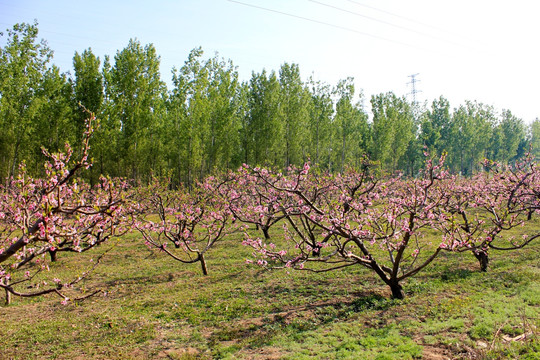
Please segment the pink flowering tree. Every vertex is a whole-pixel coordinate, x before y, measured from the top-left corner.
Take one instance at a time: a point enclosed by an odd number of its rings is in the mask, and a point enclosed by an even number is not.
[[[278,192],[279,203],[277,207],[287,220],[283,222],[285,238],[283,243],[273,243],[246,235],[244,243],[254,248],[258,265],[270,268],[287,268],[318,272],[334,270],[350,266],[361,266],[370,270],[389,287],[394,298],[404,298],[402,281],[417,274],[434,261],[442,251],[469,251],[483,248],[486,232],[482,230],[483,237],[470,236],[463,238],[463,226],[456,221],[456,213],[451,210],[458,192],[455,188],[456,178],[450,176],[443,168],[444,156],[436,161],[427,160],[425,169],[417,179],[402,179],[398,177],[381,180],[371,172],[372,167],[367,163],[362,171],[332,176],[313,176],[308,166],[286,176],[252,168],[251,173],[272,192]],[[489,201],[476,199],[474,204],[478,207]],[[478,184],[486,190],[487,184]],[[433,232],[438,234],[433,241]]]
[[[445,155],[439,159],[426,161],[425,170],[416,179],[382,179],[371,172],[373,167],[367,162],[361,171],[330,175],[313,174],[307,164],[303,168],[284,175],[257,168],[250,169],[251,177],[243,176],[266,189],[257,192],[272,194],[274,211],[283,218],[284,242],[272,242],[245,234],[244,244],[253,247],[259,265],[269,268],[287,268],[318,272],[327,271],[358,265],[373,271],[391,290],[393,298],[403,298],[402,282],[419,272],[434,261],[442,251],[462,252],[471,250],[479,261],[482,270],[487,269],[488,249],[508,250],[520,248],[540,236],[524,234],[520,240],[502,236],[502,233],[523,224],[531,210],[538,211],[538,173],[535,166],[521,167],[514,170],[494,174],[483,173],[471,179],[462,179],[451,175],[443,168]],[[502,241],[511,245],[502,247]]]
[[[5,290],[8,304],[12,295],[23,297],[39,296],[52,293],[61,297],[64,304],[69,300],[79,300],[96,294],[97,291],[87,294],[77,294],[77,284],[84,280],[99,262],[100,256],[87,269],[71,279],[61,279],[50,269],[49,262],[57,260],[57,254],[65,252],[78,253],[85,252],[124,232],[125,214],[123,204],[126,185],[103,177],[94,189],[75,177],[77,172],[90,166],[88,160],[89,140],[93,132],[92,119],[87,121],[80,158],[74,160],[72,148],[67,144],[64,153],[52,154],[43,149],[43,153],[48,159],[45,163],[46,176],[42,179],[35,179],[27,174],[24,164],[20,167],[19,176],[8,180],[6,185],[0,189],[0,287]]]
[[[517,236],[507,236],[506,231],[524,225],[526,221],[531,220],[532,214],[538,211],[538,198],[535,194],[538,190],[538,179],[540,175],[536,166],[532,161],[528,160],[518,164],[513,168],[504,169],[499,165],[486,160],[485,165],[491,171],[481,173],[469,179],[455,179],[449,183],[446,190],[449,194],[443,208],[447,215],[449,221],[440,224],[440,229],[446,238],[445,249],[455,251],[471,251],[479,262],[481,271],[487,271],[489,260],[489,249],[502,250],[515,250],[525,246],[540,236],[540,233],[524,234]]]
[[[139,218],[135,225],[149,248],[159,250],[178,262],[186,264],[200,263],[203,274],[207,276],[208,272],[205,257],[206,253],[218,242],[234,231],[235,227],[231,225],[232,215],[223,196],[224,182],[210,176],[190,192],[183,188],[175,190],[167,190],[167,183],[156,181],[143,193],[140,203],[142,207]]]
[[[256,167],[253,170],[244,164],[237,172],[230,172],[228,176],[229,180],[224,186],[225,198],[235,221],[250,225],[255,225],[256,229],[261,230],[266,241],[270,239],[270,230],[273,226],[286,219],[287,212],[282,211],[284,204],[281,191],[273,187],[269,187],[267,183],[268,179],[263,177],[258,176],[258,171],[264,176],[271,178],[279,177],[281,175],[269,172],[265,169]]]
[[[505,172],[497,171],[494,177],[497,181],[503,181],[507,183],[510,190],[506,206],[510,214],[526,214],[526,221],[530,221],[534,215],[540,214],[540,170],[537,164],[530,154],[524,161],[517,163],[513,167],[507,168]],[[513,250],[522,248],[530,243],[534,240],[540,237],[540,231],[537,230],[527,234],[522,235],[521,239],[509,238],[505,245],[497,242],[490,242],[489,247],[496,250]]]

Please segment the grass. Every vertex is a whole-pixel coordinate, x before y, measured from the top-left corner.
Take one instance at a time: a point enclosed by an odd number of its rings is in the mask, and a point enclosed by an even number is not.
[[[477,262],[471,254],[445,254],[423,272],[403,283],[407,298],[400,301],[390,299],[390,290],[372,274],[361,268],[350,268],[328,273],[287,272],[283,271],[269,272],[244,264],[251,251],[234,238],[224,241],[207,256],[210,276],[202,277],[198,264],[185,266],[146,248],[134,233],[114,244],[102,246],[100,251],[112,248],[86,283],[88,290],[103,288],[106,293],[77,304],[61,305],[57,297],[25,299],[14,298],[13,304],[0,309],[0,358],[5,359],[199,359],[470,359],[540,359],[540,280],[539,241],[517,252],[492,252],[489,272],[480,274]],[[61,276],[83,271],[89,259],[62,254],[61,260],[51,266]],[[538,229],[540,222],[536,221],[532,226]]]

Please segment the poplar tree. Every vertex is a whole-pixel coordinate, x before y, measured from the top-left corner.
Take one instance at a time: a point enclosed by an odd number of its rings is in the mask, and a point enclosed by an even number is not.
[[[410,141],[414,138],[414,125],[411,107],[403,97],[397,97],[392,91],[385,94],[374,95],[371,100],[373,115],[373,135],[372,156],[381,163],[381,166],[387,166],[393,171],[397,170],[397,165],[400,159],[404,154]]]
[[[332,145],[332,121],[334,113],[332,95],[332,90],[330,85],[319,81],[315,81],[312,76],[308,82],[310,87],[311,99],[309,127],[310,136],[309,141],[309,153],[314,164],[324,166],[330,163],[330,149]]]
[[[463,175],[472,175],[479,166],[480,160],[488,156],[489,142],[493,134],[493,130],[496,123],[496,117],[492,107],[476,102],[466,101],[465,105],[461,105],[452,115],[451,136],[453,140],[450,147],[451,161],[454,171],[458,171]]]
[[[540,159],[540,119],[538,118],[537,118],[531,123],[530,127],[531,151],[533,155],[534,155],[536,159]]]
[[[525,136],[525,131],[523,121],[512,114],[510,110],[503,110],[500,123],[498,124],[498,128],[500,128],[502,136],[502,145],[498,160],[504,163],[507,163],[518,156],[518,148]]]
[[[36,115],[32,121],[34,132],[32,139],[27,146],[32,148],[33,155],[26,162],[34,168],[34,173],[44,176],[42,163],[45,159],[41,149],[45,148],[50,152],[54,152],[65,151],[64,147],[66,143],[73,144],[77,143],[77,138],[82,138],[84,129],[76,127],[74,110],[71,102],[72,94],[72,87],[67,77],[57,66],[53,65],[43,74],[40,86],[37,92],[38,96],[44,100],[40,107],[40,111]]]
[[[279,73],[279,79],[281,91],[281,112],[283,117],[282,124],[284,166],[299,165],[308,160],[306,149],[308,138],[307,136],[308,132],[309,106],[310,96],[301,79],[299,67],[297,64],[292,64],[284,63],[281,67]]]
[[[104,79],[100,67],[101,63],[99,57],[93,54],[91,48],[85,50],[80,54],[76,51],[73,59],[74,79],[72,80],[73,92],[73,104],[76,127],[78,133],[82,133],[85,124],[86,112],[81,110],[81,106],[95,114],[101,121],[95,132],[92,142],[94,164],[90,169],[90,181],[92,184],[96,182],[100,175],[105,173],[105,162],[110,152],[110,147],[115,148],[114,144],[116,139],[112,137],[106,121],[102,120],[104,96]]]
[[[445,149],[447,149],[452,139],[450,137],[450,126],[451,118],[449,101],[441,95],[438,99],[433,100],[430,110],[427,111],[426,116],[422,119],[421,124],[420,137],[422,142],[427,148],[429,152],[435,155],[440,156]]]
[[[336,159],[338,159],[340,165],[339,169],[342,173],[347,165],[357,164],[360,157],[365,151],[365,142],[367,130],[367,116],[363,111],[358,103],[354,103],[355,88],[353,78],[349,78],[339,81],[336,87],[335,92],[337,97],[336,108],[336,113],[333,122],[336,136],[335,140],[336,152]]]
[[[274,70],[268,74],[264,69],[261,73],[252,73],[249,85],[249,89],[247,97],[247,102],[249,113],[248,119],[245,124],[245,133],[246,137],[244,142],[247,146],[245,150],[247,163],[255,165],[259,165],[264,164],[276,166],[282,157],[282,150],[281,146],[283,129],[280,84]],[[280,162],[278,166],[284,166]]]
[[[156,109],[160,108],[165,95],[165,84],[161,81],[159,70],[160,59],[153,45],[149,44],[143,47],[137,40],[131,39],[126,47],[115,55],[115,65],[109,69],[105,68],[106,90],[108,100],[109,114],[117,128],[118,142],[115,149],[120,159],[120,167],[117,171],[119,175],[127,176],[133,179],[140,180],[142,175],[149,175],[151,168],[151,159],[154,155],[155,150],[152,143],[155,139]]]
[[[190,188],[195,180],[197,169],[201,169],[203,162],[203,153],[204,123],[201,115],[204,111],[204,92],[207,80],[206,70],[201,61],[203,53],[201,47],[192,49],[185,63],[179,70],[173,69],[172,81],[174,86],[169,103],[170,107],[169,112],[173,120],[169,125],[174,127],[170,133],[173,138],[171,142],[172,147],[179,179]]]
[[[7,36],[5,47],[0,47],[0,129],[0,176],[14,176],[19,162],[33,155],[31,142],[35,140],[34,135],[36,131],[35,122],[46,99],[39,90],[53,54],[44,40],[38,41],[38,32],[37,21],[32,24],[22,23],[14,25],[12,29],[8,29],[6,35],[0,32],[0,36]]]
[[[204,118],[209,122],[208,127],[209,131],[205,142],[207,165],[207,173],[211,173],[217,170],[223,170],[231,167],[233,158],[239,146],[239,132],[240,126],[237,108],[239,105],[236,98],[238,94],[238,74],[232,62],[221,59],[216,56],[208,60],[205,65],[209,78],[207,91],[209,104],[208,109],[208,115]]]

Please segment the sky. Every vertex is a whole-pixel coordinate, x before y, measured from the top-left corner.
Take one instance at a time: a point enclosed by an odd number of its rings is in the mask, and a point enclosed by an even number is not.
[[[111,57],[127,46],[129,39],[136,39],[144,45],[152,43],[161,57],[161,77],[171,87],[171,68],[181,68],[193,48],[202,47],[206,59],[215,55],[231,60],[238,69],[240,79],[248,81],[253,72],[277,70],[285,62],[298,64],[304,81],[311,76],[334,86],[341,78],[354,77],[357,91],[362,90],[367,111],[372,95],[391,91],[412,101],[411,75],[415,74],[416,97],[419,102],[429,104],[441,95],[449,100],[453,109],[469,100],[491,105],[499,112],[506,108],[529,124],[540,115],[540,31],[539,26],[540,2],[529,0],[454,0],[450,1],[416,0],[135,0],[128,1],[30,0],[0,0],[0,29],[5,30],[17,23],[38,21],[39,37],[45,39],[54,53],[53,61],[63,72],[72,71],[73,54],[89,48],[102,59],[106,54]],[[0,39],[0,47],[5,45],[5,36]]]

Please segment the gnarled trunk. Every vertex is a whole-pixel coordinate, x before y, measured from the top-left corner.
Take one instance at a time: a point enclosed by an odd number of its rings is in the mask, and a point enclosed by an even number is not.
[[[480,265],[480,269],[482,272],[486,272],[488,267],[489,259],[487,252],[483,251],[475,251],[474,254],[475,256],[478,260]]]
[[[5,290],[5,304],[6,306],[10,304],[11,302],[11,292],[9,292],[6,288]]]
[[[56,250],[52,251],[54,250],[50,250],[48,251],[50,256],[51,262],[55,262],[57,259],[57,252]]]
[[[206,263],[204,257],[202,253],[199,253],[198,256],[199,260],[201,264],[201,268],[204,276],[208,275],[208,273]]]
[[[404,293],[401,285],[397,282],[393,282],[389,284],[389,285],[392,292],[392,298],[397,299],[403,299],[404,297]]]
[[[270,229],[266,226],[261,226],[262,231],[266,240],[270,239],[269,230]]]

